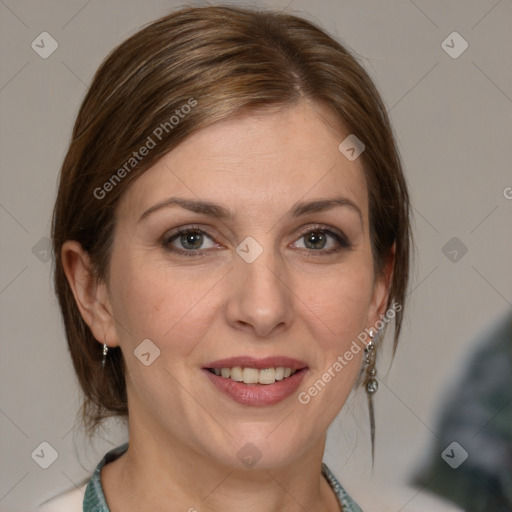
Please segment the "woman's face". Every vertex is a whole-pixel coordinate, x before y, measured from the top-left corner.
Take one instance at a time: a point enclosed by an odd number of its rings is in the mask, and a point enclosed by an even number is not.
[[[374,325],[384,310],[387,290],[384,280],[375,280],[369,234],[367,190],[360,158],[350,162],[337,148],[349,134],[336,129],[329,113],[318,105],[304,102],[278,112],[254,114],[222,121],[195,134],[137,179],[123,196],[118,208],[106,305],[114,320],[105,329],[109,345],[120,345],[126,362],[131,434],[156,439],[231,466],[239,466],[259,458],[258,467],[274,467],[288,463],[322,443],[327,429],[344,403],[360,370],[363,352],[359,351],[336,372],[332,367],[348,351],[363,329]],[[320,379],[316,394],[307,392]],[[247,383],[257,379],[271,384]],[[324,200],[337,200],[325,208]],[[321,377],[330,370],[331,378]],[[172,198],[186,203],[177,205]]]

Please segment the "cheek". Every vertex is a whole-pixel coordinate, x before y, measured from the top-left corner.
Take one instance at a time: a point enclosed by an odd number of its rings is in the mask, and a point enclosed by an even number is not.
[[[298,402],[309,411],[310,416],[315,418],[321,423],[327,425],[334,419],[350,394],[360,370],[364,353],[363,344],[358,337],[367,325],[368,311],[371,303],[373,276],[365,267],[356,265],[337,273],[333,276],[316,281],[316,294],[309,294],[304,311],[309,310],[308,318],[311,331],[315,340],[317,357],[310,376],[304,383],[298,395]]]
[[[303,284],[303,308],[305,312],[310,311],[309,316],[311,320],[325,335],[315,337],[325,352],[330,353],[341,350],[348,344],[365,328],[372,297],[373,285],[373,275],[366,265],[358,264],[344,267],[331,273],[325,273],[318,275],[313,279],[305,280]]]
[[[185,353],[192,349],[209,320],[204,313],[204,308],[208,306],[207,292],[211,287],[211,277],[202,276],[196,272],[185,272],[167,267],[163,264],[153,264],[145,262],[142,258],[120,260],[111,277],[113,315],[121,328],[117,330],[121,347],[134,349],[142,340],[149,339],[162,349],[172,340],[173,351]]]

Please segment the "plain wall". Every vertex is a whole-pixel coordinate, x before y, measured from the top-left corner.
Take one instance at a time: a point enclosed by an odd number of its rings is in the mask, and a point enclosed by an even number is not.
[[[314,20],[354,51],[375,81],[389,109],[403,159],[414,208],[414,233],[417,251],[404,327],[396,357],[389,375],[381,364],[381,384],[376,396],[376,463],[372,473],[364,395],[356,396],[331,426],[325,460],[356,499],[365,504],[365,493],[375,483],[388,487],[405,485],[435,439],[437,415],[446,389],[457,379],[478,337],[511,306],[512,216],[511,128],[512,114],[512,2],[502,1],[469,1],[291,0],[241,3],[281,8]],[[95,70],[110,50],[146,23],[187,2],[161,1],[25,1],[0,2],[1,73],[0,82],[0,224],[2,228],[0,266],[1,373],[0,390],[0,508],[26,510],[88,477],[105,451],[126,438],[122,429],[115,427],[93,446],[88,445],[79,429],[73,429],[80,396],[67,348],[51,280],[51,264],[44,255],[59,168],[66,151],[77,110]],[[45,440],[58,451],[58,459],[46,471],[35,463],[30,454]],[[30,46],[42,31],[50,33],[60,46],[48,59],[42,59]],[[440,45],[455,30],[469,43],[467,50],[455,60]],[[467,247],[467,253],[455,263],[441,249],[455,236]]]

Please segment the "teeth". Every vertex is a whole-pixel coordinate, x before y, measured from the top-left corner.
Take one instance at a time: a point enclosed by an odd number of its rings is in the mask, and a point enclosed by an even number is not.
[[[254,384],[258,383],[259,377],[259,371],[258,369],[250,368],[244,368],[243,371],[243,382],[247,384]]]
[[[243,381],[243,372],[241,367],[234,367],[230,369],[230,377],[231,379],[236,381],[241,382]]]
[[[235,381],[247,384],[271,384],[284,379],[292,375],[297,371],[290,368],[281,367],[261,369],[236,367],[231,368],[212,369],[215,375],[225,378],[230,378]]]
[[[276,370],[273,368],[269,368],[267,369],[263,369],[258,372],[259,373],[258,378],[258,382],[261,384],[271,384],[275,382],[275,376]]]

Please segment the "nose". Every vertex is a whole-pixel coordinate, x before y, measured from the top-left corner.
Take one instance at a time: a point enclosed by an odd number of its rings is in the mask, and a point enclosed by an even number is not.
[[[253,263],[248,263],[238,256],[236,260],[234,271],[230,273],[230,291],[227,307],[227,313],[228,323],[234,328],[245,331],[259,337],[270,337],[288,328],[291,324],[293,316],[293,294],[284,264],[271,250],[265,250]]]

